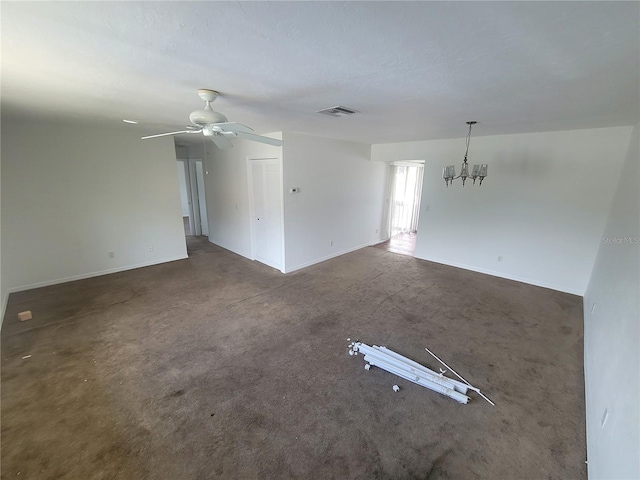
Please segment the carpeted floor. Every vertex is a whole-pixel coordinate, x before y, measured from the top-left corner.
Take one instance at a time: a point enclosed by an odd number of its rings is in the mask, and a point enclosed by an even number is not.
[[[2,330],[2,478],[43,479],[373,479],[586,479],[582,346],[582,298],[368,248],[286,275],[192,236],[189,259],[11,295]],[[426,345],[496,402],[496,408],[476,397],[466,406],[375,368],[365,372],[363,357],[347,355],[347,337],[385,346],[437,370],[437,366],[424,350]],[[18,323],[16,313],[30,308],[34,319]]]

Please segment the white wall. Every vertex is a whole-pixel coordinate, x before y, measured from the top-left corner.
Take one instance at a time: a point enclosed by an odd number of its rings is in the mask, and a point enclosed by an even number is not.
[[[4,317],[8,299],[8,291],[5,285],[2,272],[4,271],[3,263],[2,246],[2,223],[0,220],[0,328],[2,324]],[[1,176],[2,166],[2,153],[0,147],[0,192],[2,189],[1,187],[2,183]],[[0,217],[2,210],[2,203],[1,199],[2,195],[0,193]]]
[[[189,147],[185,145],[175,145],[175,149],[176,159],[181,160],[185,160],[189,158]]]
[[[187,218],[190,214],[189,207],[189,195],[187,189],[187,184],[185,166],[185,161],[179,160],[177,162],[177,171],[181,204],[182,216]]]
[[[633,127],[610,128],[482,137],[472,136],[469,155],[470,163],[489,163],[489,175],[482,187],[468,185],[463,189],[459,179],[447,189],[442,178],[442,166],[454,164],[458,173],[464,153],[464,139],[456,139],[376,145],[372,146],[372,159],[383,161],[421,158],[426,160],[419,228],[415,256],[421,258],[580,295],[584,294],[595,259],[601,235]],[[473,131],[481,133],[481,123]]]
[[[174,145],[171,137],[142,141],[135,132],[118,131],[101,128],[13,122],[2,118],[2,221],[2,287],[4,291],[14,291],[184,258],[186,250],[181,214]],[[115,252],[115,258],[109,258],[108,252]]]
[[[291,271],[378,242],[383,234],[383,215],[388,165],[370,160],[371,146],[363,144],[285,132],[283,152],[284,180],[285,252],[285,271]],[[288,192],[293,186],[301,189],[296,195]]]
[[[281,157],[282,153],[282,147],[276,147],[256,142],[234,139],[234,148],[227,150],[221,150],[211,143],[206,145],[205,183],[209,232],[209,241],[215,244],[248,258],[251,258],[251,239],[248,183],[246,157],[250,155],[263,155]],[[191,148],[189,153],[192,158],[203,150],[196,145],[192,154]],[[281,133],[272,133],[267,136],[282,139]]]
[[[207,167],[209,174],[205,176],[210,241],[246,257],[251,258],[250,214],[246,156],[253,155],[278,156],[283,160],[285,261],[283,271],[288,272],[379,241],[383,231],[384,198],[388,168],[386,164],[370,161],[370,146],[361,144],[286,132],[269,135],[284,140],[284,147],[272,147],[258,143],[234,140],[234,149],[222,150],[207,146]],[[288,194],[291,187],[300,187],[300,194]]]
[[[584,298],[585,324],[585,343],[584,347],[588,469],[589,479],[635,479],[640,478],[640,309],[639,303],[640,281],[640,169],[639,127],[635,126],[627,156],[608,217],[587,291]]]

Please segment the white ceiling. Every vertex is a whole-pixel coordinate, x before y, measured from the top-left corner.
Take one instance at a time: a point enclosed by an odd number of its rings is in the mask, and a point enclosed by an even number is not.
[[[213,107],[232,120],[252,126],[257,132],[294,131],[371,143],[459,137],[466,135],[466,120],[478,120],[474,136],[635,124],[640,121],[640,2],[107,2],[1,2],[3,115],[55,117],[65,121],[93,121],[120,128],[124,117],[149,122],[185,125],[190,112],[203,106],[194,90],[205,87],[221,91]],[[351,117],[334,118],[316,114],[316,110],[340,104],[362,112]],[[164,129],[131,126],[143,133]]]

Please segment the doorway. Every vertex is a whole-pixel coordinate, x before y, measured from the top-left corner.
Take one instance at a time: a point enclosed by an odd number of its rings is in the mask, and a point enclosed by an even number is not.
[[[279,270],[283,270],[283,207],[282,172],[281,159],[274,157],[248,156],[247,161],[251,223],[252,258]]]
[[[414,256],[418,228],[424,166],[424,161],[403,161],[391,163],[390,188],[390,204],[387,227],[389,240],[379,246],[391,252]]]
[[[178,177],[179,183],[182,212],[185,234],[187,236],[208,236],[209,232],[206,205],[205,182],[204,178],[205,170],[201,159],[190,159],[186,160],[177,160]]]
[[[192,212],[190,225],[192,234],[198,236],[208,236],[209,232],[206,204],[205,183],[204,175],[205,170],[201,159],[189,159],[188,163],[189,167],[189,171]]]
[[[187,182],[188,174],[185,160],[177,160],[177,169],[179,186],[181,205],[182,216],[185,234],[185,236],[191,235],[190,216],[190,195]]]

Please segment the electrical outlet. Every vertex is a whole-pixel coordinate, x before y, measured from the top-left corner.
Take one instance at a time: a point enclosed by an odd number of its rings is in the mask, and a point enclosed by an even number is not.
[[[149,246],[149,252],[153,252],[153,246]]]
[[[376,235],[377,234],[379,233],[379,229],[376,228],[375,231]]]
[[[330,246],[333,246],[333,240],[330,241]]]
[[[108,252],[108,256],[109,258],[113,258],[115,257],[115,253],[113,251],[109,251],[111,252]]]
[[[503,258],[502,256],[498,256],[497,259],[498,262],[502,262]]]

